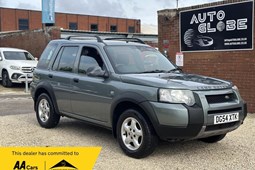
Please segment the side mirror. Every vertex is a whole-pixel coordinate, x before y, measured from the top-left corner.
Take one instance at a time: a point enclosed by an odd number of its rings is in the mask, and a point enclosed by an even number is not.
[[[2,61],[2,57],[0,55],[0,61]]]
[[[99,77],[108,78],[109,76],[108,72],[104,70],[102,70],[102,68],[98,66],[92,66],[94,67],[89,67],[87,70],[87,75],[93,77]]]

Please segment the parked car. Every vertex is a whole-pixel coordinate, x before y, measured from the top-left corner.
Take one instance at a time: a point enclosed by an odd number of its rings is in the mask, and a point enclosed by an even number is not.
[[[247,114],[246,104],[239,94],[237,87],[230,82],[208,77],[184,73],[163,55],[158,51],[140,41],[133,42],[129,39],[120,41],[116,39],[102,40],[99,36],[94,40],[78,40],[73,37],[62,40],[54,40],[49,43],[41,56],[31,84],[31,92],[34,102],[34,107],[39,124],[45,128],[52,128],[58,125],[61,115],[85,121],[111,129],[124,153],[135,158],[143,158],[152,153],[157,145],[159,139],[170,141],[180,141],[198,139],[208,143],[213,143],[222,140],[228,132],[235,130],[242,124]]]
[[[13,83],[22,83],[26,81],[26,75],[27,77],[27,81],[30,82],[32,81],[33,73],[33,72],[36,67],[38,61],[27,51],[21,49],[11,48],[1,47],[0,50],[0,77],[2,80],[2,85],[5,87],[11,87]]]

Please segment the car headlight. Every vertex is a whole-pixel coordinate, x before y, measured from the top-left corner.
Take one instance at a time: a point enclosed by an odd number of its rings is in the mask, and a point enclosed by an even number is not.
[[[10,66],[11,69],[16,70],[20,70],[20,67],[18,66]]]
[[[188,90],[182,90],[166,89],[160,89],[159,92],[159,101],[163,102],[176,103],[183,103],[189,106],[191,106],[195,104],[195,101],[194,96],[192,91]]]

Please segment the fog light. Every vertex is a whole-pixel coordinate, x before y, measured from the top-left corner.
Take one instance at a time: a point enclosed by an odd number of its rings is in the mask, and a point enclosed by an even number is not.
[[[15,73],[12,75],[12,79],[16,79],[17,80],[21,75],[22,74]]]
[[[14,79],[17,79],[17,74],[15,74],[11,77]]]

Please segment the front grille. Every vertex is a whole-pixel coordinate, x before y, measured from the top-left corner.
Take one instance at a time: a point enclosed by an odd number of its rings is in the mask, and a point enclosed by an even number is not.
[[[241,112],[242,110],[242,108],[241,107],[237,107],[237,108],[226,109],[220,110],[214,110],[208,111],[208,114],[217,114],[226,113],[237,112]]]
[[[236,122],[234,122],[222,124],[214,125],[210,125],[206,127],[205,131],[211,131],[224,129],[233,127],[239,124],[241,122],[238,121]]]
[[[208,103],[211,104],[220,103],[231,102],[237,100],[237,98],[235,94],[233,93],[228,93],[230,94],[215,95],[207,95],[206,98]]]
[[[22,72],[25,73],[32,73],[34,71],[35,67],[22,67]]]

